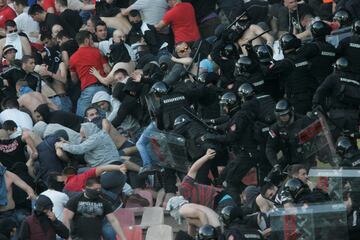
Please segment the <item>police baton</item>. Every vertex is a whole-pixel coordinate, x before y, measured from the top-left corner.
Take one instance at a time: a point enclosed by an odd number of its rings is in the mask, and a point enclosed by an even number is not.
[[[191,118],[199,123],[206,128],[206,129],[211,131],[214,132],[214,129],[211,128],[210,125],[209,125],[202,120],[194,113],[185,107],[183,107],[183,109]]]
[[[227,30],[234,26],[241,18],[247,14],[247,10],[245,10],[240,16],[236,17],[236,19],[227,26],[224,30]]]
[[[269,29],[256,36],[251,39],[248,40],[247,43],[246,43],[241,46],[247,46],[248,45],[252,46],[252,41],[253,41],[258,38],[267,33],[271,31],[271,29]]]

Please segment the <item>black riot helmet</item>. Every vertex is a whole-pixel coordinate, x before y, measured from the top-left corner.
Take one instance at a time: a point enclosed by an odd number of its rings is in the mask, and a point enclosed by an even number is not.
[[[360,36],[360,20],[358,20],[354,22],[352,26],[352,30],[355,34],[359,34]]]
[[[233,44],[226,44],[221,51],[221,53],[220,51],[222,57],[227,57],[225,58],[231,59],[235,58],[237,54],[237,50],[235,45]]]
[[[243,83],[238,89],[238,95],[242,100],[243,101],[247,100],[251,98],[255,95],[255,90],[254,86],[250,83]]]
[[[299,48],[301,44],[301,40],[297,38],[294,34],[290,33],[285,33],[285,34],[281,36],[280,41],[280,46],[283,51],[286,50],[295,49]]]
[[[348,137],[342,136],[340,137],[339,137],[336,143],[336,151],[338,155],[342,157],[347,153],[354,147],[351,141]]]
[[[235,70],[234,75],[236,76],[250,74],[255,72],[256,68],[256,66],[254,62],[248,56],[242,55],[241,55],[235,65]]]
[[[201,83],[206,84],[204,85],[211,84],[216,85],[220,77],[217,73],[213,72],[204,72],[200,74],[199,75],[197,80]]]
[[[352,22],[351,16],[349,12],[343,9],[340,9],[340,10],[336,12],[333,18],[333,20],[339,22],[341,26],[341,27],[345,27],[350,25]]]
[[[169,92],[169,88],[167,84],[161,81],[157,81],[159,82],[154,83],[149,92],[150,94],[154,94],[159,97],[160,97],[167,94]]]
[[[313,38],[317,39],[319,38],[323,39],[328,35],[331,33],[331,27],[329,25],[322,21],[315,21],[311,26],[311,31]]]
[[[199,228],[196,240],[218,240],[218,234],[216,228],[208,224],[205,225]]]
[[[228,93],[223,94],[221,98],[219,103],[222,108],[227,107],[228,113],[231,113],[236,110],[239,106],[238,99],[235,93],[231,92],[226,92]]]
[[[295,203],[299,200],[304,193],[308,193],[309,191],[309,187],[304,182],[299,179],[295,178],[291,179],[289,179],[286,183],[284,189],[289,192],[293,199],[294,199]]]
[[[261,44],[263,45],[258,45],[254,46],[254,49],[253,49],[257,57],[259,62],[264,63],[265,63],[269,62],[273,60],[273,51],[271,47],[265,44]]]
[[[186,125],[186,124],[191,122],[191,121],[190,117],[186,114],[181,114],[181,115],[176,118],[175,117],[174,124],[174,128],[180,127]]]
[[[283,124],[286,124],[290,122],[292,117],[293,117],[294,113],[294,109],[292,105],[290,104],[288,100],[284,99],[283,99],[279,101],[278,101],[275,107],[275,115],[277,119],[277,121]],[[285,115],[289,115],[289,119],[286,122],[281,119],[282,118],[280,117]]]
[[[227,206],[223,208],[220,213],[220,218],[222,222],[226,225],[229,225],[232,221],[233,220],[231,214],[231,213],[234,208],[234,206]]]
[[[334,66],[337,71],[345,72],[350,71],[349,61],[344,57],[340,57],[342,58],[338,58],[335,63]]]

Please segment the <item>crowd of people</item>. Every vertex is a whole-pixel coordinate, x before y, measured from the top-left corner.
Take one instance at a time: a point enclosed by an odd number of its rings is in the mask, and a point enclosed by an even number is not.
[[[291,209],[335,202],[345,205],[348,226],[344,233],[334,228],[315,230],[310,239],[357,239],[360,235],[360,197],[355,176],[343,182],[344,192],[336,199],[331,186],[322,188],[308,178],[310,168],[322,166],[338,169],[360,166],[360,154],[356,140],[359,136],[360,76],[360,2],[355,0],[119,0],[81,1],[77,0],[0,0],[0,52],[2,59],[0,66],[1,109],[0,118],[0,239],[104,239],[108,240],[127,239],[114,212],[130,202],[149,207],[149,201],[137,192],[142,189],[152,189],[157,206],[163,206],[179,222],[186,221],[188,232],[177,232],[175,239],[221,240],[254,239],[304,239],[302,230],[289,228],[288,219],[280,230],[275,228],[271,213],[277,209]],[[336,226],[345,222],[334,218],[331,223]],[[244,179],[249,176],[257,179],[252,184]],[[314,144],[321,139],[323,144]]]

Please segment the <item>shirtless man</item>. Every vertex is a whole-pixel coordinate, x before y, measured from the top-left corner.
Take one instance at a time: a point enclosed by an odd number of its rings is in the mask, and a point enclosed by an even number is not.
[[[237,41],[237,43],[241,49],[243,53],[243,54],[247,55],[247,51],[245,47],[249,40],[263,33],[264,31],[262,28],[257,25],[251,24],[250,25],[250,20],[248,20],[248,16],[246,15],[240,18],[239,22],[234,25],[234,27],[238,32],[242,32],[241,36]],[[263,40],[265,40],[267,45],[271,46],[272,48],[274,40],[273,37],[268,33],[266,33],[252,41],[252,45],[254,46],[263,44]]]
[[[13,197],[13,193],[12,184],[14,184],[26,192],[28,195],[27,199],[35,200],[36,198],[34,190],[27,184],[15,174],[9,171],[7,171],[5,167],[0,164],[0,178],[4,178],[5,182],[6,190],[7,198],[6,196],[6,201],[0,201],[5,204],[1,205],[0,206],[0,216],[5,216],[3,217],[9,216],[8,214],[14,215],[12,214],[15,214],[11,212],[7,212],[10,211],[15,210],[15,203]]]
[[[33,120],[34,118],[35,120],[34,111],[40,104],[44,104],[47,103],[50,109],[54,110],[59,110],[59,108],[46,97],[41,93],[33,91],[32,90],[32,89],[28,87],[28,85],[26,81],[19,80],[16,84],[16,90],[19,96],[18,101],[20,107],[24,107],[31,112]]]

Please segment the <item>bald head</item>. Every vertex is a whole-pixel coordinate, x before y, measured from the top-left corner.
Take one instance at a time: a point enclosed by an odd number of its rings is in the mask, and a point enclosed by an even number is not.
[[[118,30],[115,30],[113,33],[113,42],[116,43],[120,43],[125,41],[125,35],[122,31]]]

